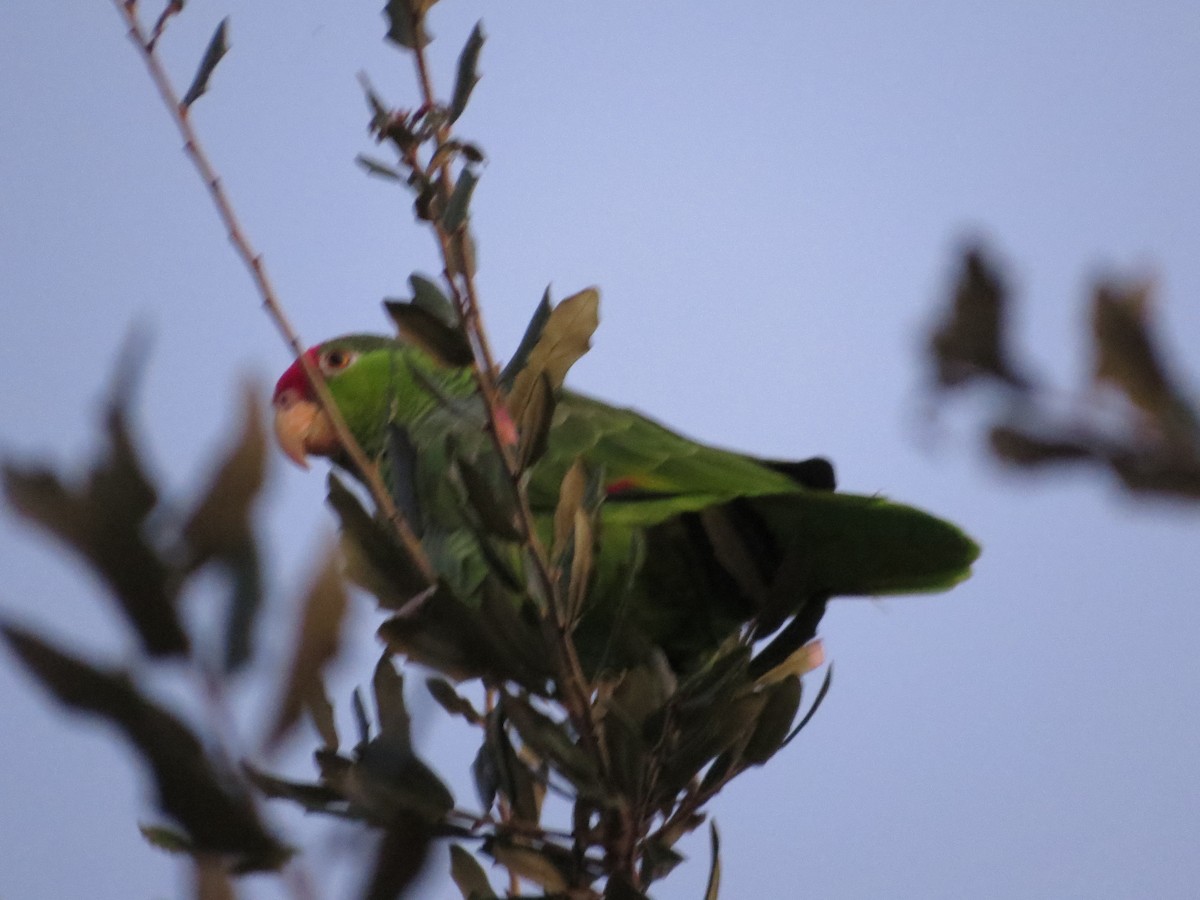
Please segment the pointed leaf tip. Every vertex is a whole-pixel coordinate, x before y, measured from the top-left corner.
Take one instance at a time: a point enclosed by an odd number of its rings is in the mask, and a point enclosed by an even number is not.
[[[181,102],[181,106],[186,109],[207,91],[209,81],[216,67],[223,57],[229,51],[228,34],[229,17],[225,17],[219,24],[210,41],[192,82]]]

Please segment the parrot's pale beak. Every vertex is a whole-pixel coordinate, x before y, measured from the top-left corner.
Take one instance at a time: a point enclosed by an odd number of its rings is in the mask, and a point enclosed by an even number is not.
[[[275,408],[274,428],[278,444],[286,456],[302,468],[308,469],[308,457],[310,453],[326,454],[330,451],[327,446],[332,429],[324,412],[317,403],[299,397],[293,390],[285,390],[276,397],[273,404]]]

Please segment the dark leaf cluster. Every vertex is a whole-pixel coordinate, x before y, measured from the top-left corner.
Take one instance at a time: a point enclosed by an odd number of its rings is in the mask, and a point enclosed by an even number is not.
[[[1200,500],[1200,414],[1193,393],[1182,385],[1153,326],[1153,283],[1143,280],[1104,278],[1092,286],[1090,311],[1091,391],[1067,413],[1056,412],[1053,398],[1063,392],[1030,375],[1013,361],[1011,350],[1011,292],[1001,271],[984,248],[974,246],[963,253],[950,302],[927,343],[936,389],[946,391],[977,383],[1001,386],[1005,401],[986,431],[991,455],[1009,465],[1026,470],[1085,465],[1108,470],[1125,489],[1135,494]]]
[[[254,654],[253,633],[263,589],[250,513],[265,473],[265,441],[255,394],[247,390],[240,436],[215,466],[208,486],[183,514],[159,502],[160,493],[130,433],[126,404],[129,377],[121,377],[104,416],[104,444],[82,478],[66,478],[48,466],[4,462],[4,490],[10,508],[84,560],[104,584],[138,640],[137,670],[145,675],[151,661],[169,658],[197,668],[208,680],[219,681],[241,670]],[[223,760],[228,757],[210,752],[213,737],[199,735],[183,719],[150,698],[139,678],[120,670],[92,665],[22,628],[7,623],[0,628],[9,647],[27,670],[64,705],[111,723],[132,746],[152,775],[159,811],[171,825],[142,827],[147,839],[159,847],[194,854],[210,880],[219,877],[214,865],[235,872],[278,868],[292,852],[263,824],[247,782]],[[195,574],[213,566],[223,571],[230,586],[225,632],[218,649],[186,628],[180,607]]]

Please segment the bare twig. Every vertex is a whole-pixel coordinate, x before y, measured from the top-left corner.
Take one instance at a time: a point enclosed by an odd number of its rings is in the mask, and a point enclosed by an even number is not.
[[[521,536],[530,547],[539,584],[548,600],[561,658],[562,676],[559,680],[564,690],[563,702],[586,749],[607,770],[608,762],[597,733],[590,695],[591,691],[581,665],[547,560],[547,553],[539,538],[513,446],[501,437],[507,431],[501,418],[511,421],[497,381],[497,366],[485,332],[473,275],[466,263],[462,266],[460,287],[452,260],[468,260],[466,226],[449,234],[438,220],[433,224],[445,266],[444,272],[475,357],[473,373],[487,412],[492,440],[503,463],[517,501]],[[424,108],[433,109],[437,103],[424,49],[418,44],[413,51]],[[450,165],[450,154],[441,154],[439,183],[444,207],[455,188]],[[440,120],[435,135],[438,149],[451,140],[448,124]]]
[[[437,575],[419,540],[395,503],[383,482],[377,467],[366,456],[348,428],[319,369],[305,354],[305,347],[286,315],[266,271],[262,256],[250,244],[217,174],[191,126],[188,108],[181,104],[170,79],[154,51],[154,42],[173,7],[170,3],[155,27],[155,34],[148,39],[138,18],[135,0],[112,0],[128,26],[130,39],[138,49],[148,70],[184,141],[185,149],[206,186],[233,245],[249,270],[261,297],[264,308],[302,367],[312,386],[322,409],[328,417],[338,440],[354,468],[361,474],[377,506],[393,527],[398,538],[424,578],[431,584],[436,583]]]

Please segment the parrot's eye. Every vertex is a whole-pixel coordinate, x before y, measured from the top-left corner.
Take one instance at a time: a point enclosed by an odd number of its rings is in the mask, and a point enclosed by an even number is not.
[[[336,348],[324,352],[320,357],[320,366],[324,374],[328,376],[344,370],[357,358],[357,354],[351,351]]]

